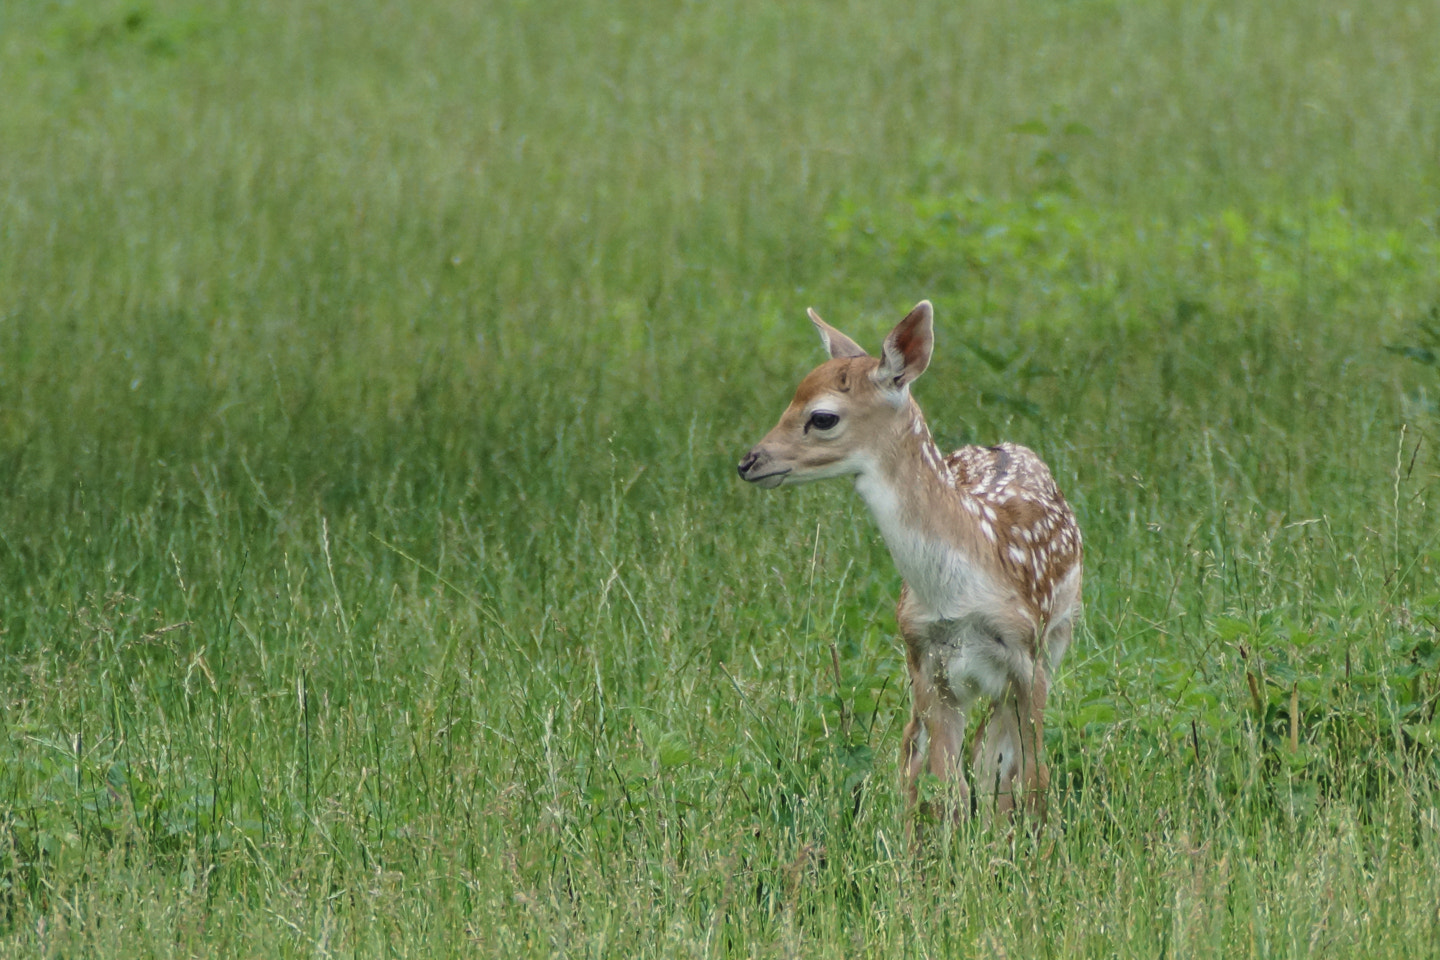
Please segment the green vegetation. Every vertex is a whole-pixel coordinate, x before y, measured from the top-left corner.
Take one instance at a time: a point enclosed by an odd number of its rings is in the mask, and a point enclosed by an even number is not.
[[[1087,0],[946,3],[698,3],[97,0],[0,4],[0,955],[13,956],[1416,956],[1440,953],[1440,154],[1440,5],[1418,2]],[[859,501],[842,483],[765,495],[738,482],[733,467],[819,356],[806,305],[870,346],[921,296],[937,304],[938,359],[915,390],[942,445],[1007,438],[1036,447],[1051,463],[1087,534],[1087,614],[1049,709],[1053,821],[1037,835],[935,828],[910,852],[894,764],[907,698],[892,609],[900,582]]]

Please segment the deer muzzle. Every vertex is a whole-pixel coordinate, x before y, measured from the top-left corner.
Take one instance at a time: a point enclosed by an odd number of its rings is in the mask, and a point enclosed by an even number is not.
[[[738,471],[741,478],[764,488],[773,488],[782,484],[786,475],[791,471],[789,467],[777,468],[769,454],[758,446],[749,451],[738,465]]]

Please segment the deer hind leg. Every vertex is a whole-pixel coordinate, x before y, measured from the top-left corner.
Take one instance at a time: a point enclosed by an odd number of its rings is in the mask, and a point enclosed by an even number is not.
[[[1043,823],[1049,779],[1048,768],[1043,761],[1043,714],[1049,679],[1038,667],[1028,685],[1012,679],[1001,699],[995,703],[983,736],[979,741],[974,759],[975,775],[981,813],[1008,819],[1021,804],[1026,814]]]

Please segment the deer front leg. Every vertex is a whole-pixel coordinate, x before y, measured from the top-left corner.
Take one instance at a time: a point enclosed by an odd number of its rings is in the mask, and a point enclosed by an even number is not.
[[[954,809],[950,818],[958,819],[969,814],[969,789],[963,772],[963,748],[967,713],[937,680],[929,657],[921,657],[916,669],[912,669],[912,716],[905,728],[902,739],[901,758],[908,807],[913,814],[918,802],[920,775],[926,770],[948,785],[953,792]]]
[[[913,811],[918,801],[918,781],[923,768],[927,743],[927,737],[923,723],[918,713],[912,710],[912,716],[904,728],[901,750],[901,768],[907,802],[907,811]]]
[[[965,736],[966,713],[953,705],[941,701],[926,719],[929,771],[947,786],[954,808],[948,811],[951,819],[958,820],[969,815],[969,789],[963,770],[963,748]]]

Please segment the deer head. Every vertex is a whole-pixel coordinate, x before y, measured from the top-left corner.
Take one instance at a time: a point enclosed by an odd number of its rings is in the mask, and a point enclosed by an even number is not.
[[[928,367],[933,347],[933,313],[930,301],[921,301],[885,338],[879,358],[871,356],[848,337],[824,322],[813,309],[807,311],[831,359],[812,370],[800,383],[791,402],[775,427],[738,464],[740,477],[765,488],[864,473],[873,468],[882,453],[886,439],[911,428],[909,385]]]

